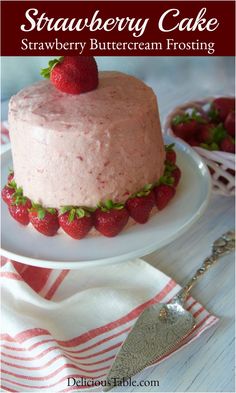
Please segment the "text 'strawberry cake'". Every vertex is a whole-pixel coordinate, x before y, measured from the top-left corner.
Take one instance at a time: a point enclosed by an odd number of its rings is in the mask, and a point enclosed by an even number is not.
[[[130,195],[144,186],[157,180],[163,173],[165,155],[156,100],[153,90],[134,77],[117,72],[99,72],[99,87],[91,92],[75,95],[64,93],[58,90],[48,81],[41,81],[21,91],[11,99],[9,110],[9,122],[15,178],[16,183],[20,185],[29,198],[49,207],[59,207],[65,205],[88,206],[95,207],[98,202],[109,199],[122,202]]]
[[[152,89],[136,78],[119,72],[106,71],[98,73],[95,59],[91,57],[72,57],[66,56],[49,62],[49,66],[40,73],[51,81],[41,81],[24,89],[11,98],[9,108],[9,125],[13,160],[14,172],[9,174],[7,185],[2,189],[2,198],[7,205],[10,215],[22,225],[32,224],[35,229],[46,236],[54,236],[60,229],[75,239],[81,239],[89,233],[99,232],[106,237],[116,236],[122,229],[133,222],[146,224],[153,208],[162,210],[174,196],[182,172],[176,165],[176,155],[172,145],[164,147],[156,98]]]

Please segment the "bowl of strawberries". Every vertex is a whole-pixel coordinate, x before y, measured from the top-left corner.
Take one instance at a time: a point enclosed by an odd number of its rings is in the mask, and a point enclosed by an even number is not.
[[[212,181],[213,191],[218,194],[227,196],[231,196],[235,194],[235,97],[210,97],[196,101],[189,101],[175,108],[167,117],[164,128],[165,132],[170,135],[175,137],[180,138],[190,145],[204,160],[208,167],[212,177]]]

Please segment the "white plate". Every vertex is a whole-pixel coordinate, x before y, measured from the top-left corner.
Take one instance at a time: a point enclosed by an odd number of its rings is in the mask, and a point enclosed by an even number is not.
[[[10,217],[6,203],[2,203],[2,255],[26,264],[48,268],[63,269],[77,269],[85,266],[119,262],[146,255],[169,243],[186,231],[202,214],[208,203],[211,187],[211,181],[207,167],[198,155],[185,143],[170,137],[165,137],[165,143],[175,143],[177,154],[177,162],[182,171],[182,177],[173,200],[164,210],[156,214],[144,225],[135,225],[113,238],[107,238],[102,236],[94,237],[88,237],[79,241],[74,240],[66,235],[62,234],[52,237],[46,237],[29,227],[23,227]],[[3,187],[6,183],[8,169],[12,167],[11,154],[9,149],[2,156],[2,175]]]

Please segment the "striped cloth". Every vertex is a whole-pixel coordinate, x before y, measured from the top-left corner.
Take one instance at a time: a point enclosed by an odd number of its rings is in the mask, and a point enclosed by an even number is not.
[[[5,145],[9,143],[9,134],[8,127],[7,129],[8,123],[5,121],[1,123],[1,145]]]
[[[2,303],[2,330],[1,339],[2,343],[1,382],[3,391],[18,392],[36,392],[40,390],[44,392],[68,392],[89,390],[92,383],[103,383],[116,353],[141,312],[148,306],[160,302],[168,302],[180,288],[173,280],[144,261],[139,259],[116,265],[84,268],[76,271],[47,269],[28,266],[2,257],[1,273]],[[187,301],[186,305],[196,318],[197,324],[193,332],[180,343],[178,350],[195,340],[207,329],[214,325],[219,320],[191,297]],[[83,382],[83,386],[67,386],[72,384],[72,377],[76,380],[86,379],[88,383]],[[4,140],[8,141],[6,127]],[[92,389],[102,391],[102,386]],[[160,362],[174,353],[172,353],[158,361]]]

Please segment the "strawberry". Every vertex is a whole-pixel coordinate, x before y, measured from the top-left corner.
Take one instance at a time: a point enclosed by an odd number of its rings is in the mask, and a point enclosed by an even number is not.
[[[14,178],[14,172],[11,170],[10,169],[8,176],[8,183],[10,183]]]
[[[141,224],[145,223],[148,221],[150,213],[155,204],[155,201],[154,192],[151,190],[152,186],[151,184],[148,184],[139,192],[129,198],[126,203],[126,207],[128,211],[130,216],[137,222]]]
[[[173,186],[173,187],[177,187],[179,183],[181,176],[181,169],[180,171],[179,167],[175,166],[177,167],[172,171],[171,176],[173,179],[174,177]]]
[[[43,208],[41,205],[37,204],[33,204],[31,209],[29,211],[29,220],[36,230],[43,234],[47,236],[54,236],[57,232],[59,228],[58,215],[57,210],[52,208]]]
[[[179,168],[174,164],[169,164],[168,161],[165,165],[165,168],[164,175],[159,179],[158,184],[163,184],[170,185],[174,187],[177,187],[178,184],[181,176],[181,172]]]
[[[166,184],[159,184],[154,188],[156,207],[157,205],[158,210],[160,210],[164,209],[172,198],[174,197],[175,193],[176,192],[174,187],[170,185]]]
[[[224,125],[225,128],[231,136],[235,138],[235,112],[231,111],[227,116],[225,120]]]
[[[109,237],[113,237],[117,235],[125,226],[129,218],[129,214],[127,208],[123,204],[113,203],[110,199],[103,204],[99,204],[94,217],[95,222],[94,224],[96,229],[105,236]]]
[[[225,152],[232,153],[234,154],[235,152],[235,144],[233,138],[229,137],[231,136],[226,136],[220,143],[220,150]]]
[[[172,123],[172,128],[176,136],[177,136],[185,140],[190,138],[194,136],[194,135],[198,129],[200,124],[202,124],[206,123],[206,121],[201,115],[196,112],[196,110],[192,110],[191,114],[187,112],[182,115],[178,115],[173,118]]]
[[[12,199],[11,204],[8,205],[8,208],[11,215],[16,221],[25,226],[29,224],[29,209],[32,207],[31,202],[28,198],[16,193]]]
[[[176,152],[173,150],[174,144],[169,144],[171,145],[166,145],[165,147],[166,157],[166,161],[172,164],[175,164],[176,162]]]
[[[41,70],[41,75],[46,78],[50,78],[51,81],[57,89],[63,92],[71,94],[79,94],[83,93],[88,92],[97,88],[98,84],[98,71],[96,62],[94,57],[70,56],[60,57],[61,58],[49,61],[49,67]]]
[[[198,141],[202,143],[208,143],[206,144],[213,142],[214,131],[215,125],[211,123],[207,124],[204,124],[200,126],[197,136]]]
[[[11,181],[2,189],[1,194],[2,198],[7,205],[11,204],[12,198],[15,193],[16,192],[17,188],[15,181]],[[23,189],[18,189],[19,190],[23,191],[21,190]]]
[[[193,120],[189,120],[189,121],[176,124],[172,124],[172,127],[174,132],[176,136],[185,140],[186,139],[194,135],[198,128],[198,125],[196,121],[196,120],[191,119]]]
[[[68,235],[75,239],[81,239],[85,237],[93,226],[93,217],[90,211],[86,209],[79,207],[66,206],[60,209],[59,222],[60,226]]]
[[[192,137],[186,140],[189,145],[192,146],[199,146],[200,144],[198,140],[197,140],[195,136]]]
[[[212,104],[212,110],[215,110],[219,117],[221,121],[224,121],[229,113],[232,111],[235,111],[235,100],[234,98],[226,97],[221,97],[215,99]]]
[[[219,151],[220,149],[219,144],[215,142],[213,142],[209,144],[201,143],[200,146],[201,147],[207,150],[212,151]]]
[[[227,135],[227,133],[222,123],[220,123],[217,125],[215,125],[211,123],[209,123],[209,124],[201,126],[201,127],[198,134],[198,139],[200,143],[200,146],[208,150],[219,150],[219,144]]]

